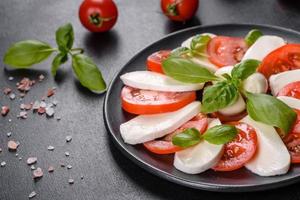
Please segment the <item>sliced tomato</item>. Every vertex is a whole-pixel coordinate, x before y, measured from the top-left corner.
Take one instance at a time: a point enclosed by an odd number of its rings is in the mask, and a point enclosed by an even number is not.
[[[283,140],[287,147],[291,156],[291,162],[294,163],[300,163],[300,110],[295,110],[295,111],[297,114],[297,119],[291,131]]]
[[[257,147],[257,138],[256,131],[249,125],[245,123],[239,122],[232,122],[228,124],[230,124],[235,125],[239,132],[234,140],[226,144],[225,145],[224,149],[224,153],[221,159],[218,164],[214,167],[213,166],[213,170],[218,171],[232,171],[240,168],[244,166],[255,154]]]
[[[190,92],[165,92],[159,91],[143,90],[125,86],[122,90],[121,94],[122,104],[122,108],[126,111],[133,114],[154,114],[174,111],[179,109],[194,101],[196,98],[196,94],[194,91]]]
[[[300,99],[300,81],[296,81],[298,82],[293,82],[288,84],[281,89],[278,94],[278,96],[288,96],[293,97],[299,99]]]
[[[150,55],[147,59],[147,67],[149,71],[152,71],[160,73],[164,73],[162,67],[162,61],[168,57],[170,55],[171,51],[172,50],[162,50],[157,52],[156,52]]]
[[[264,58],[261,64],[258,69],[258,71],[265,75],[268,79],[272,74],[276,74],[282,72],[291,70],[300,69],[300,44],[287,44],[273,51]]]
[[[213,118],[217,118],[223,123],[235,121],[238,121],[245,117],[247,115],[247,111],[244,111],[235,115],[224,115],[218,112],[211,113],[211,115]]]
[[[175,131],[173,133],[169,134],[163,138],[164,139],[150,141],[143,144],[147,150],[148,150],[153,153],[158,154],[171,154],[176,152],[182,150],[182,148],[173,144],[172,141],[172,137],[188,128],[196,128],[200,133],[204,133],[204,132],[207,128],[208,124],[208,120],[206,116],[207,115],[199,114],[198,115],[189,121],[187,122]]]
[[[213,38],[212,38],[208,44],[207,48],[207,52],[209,56],[209,60],[214,64],[220,67],[231,65],[233,65],[241,61],[241,60],[245,53],[248,48],[247,44],[243,38],[230,37],[222,36],[218,36]]]

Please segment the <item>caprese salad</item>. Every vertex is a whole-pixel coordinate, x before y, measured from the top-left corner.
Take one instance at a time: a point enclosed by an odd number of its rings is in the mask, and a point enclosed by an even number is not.
[[[293,44],[289,43],[279,36],[265,35],[260,31],[254,28],[244,37],[233,37],[204,33],[196,35],[184,41],[180,47],[172,50],[161,50],[150,55],[146,62],[147,70],[126,73],[120,76],[124,84],[121,94],[122,107],[124,111],[138,116],[120,125],[120,133],[126,144],[134,145],[141,144],[151,153],[158,154],[174,154],[174,165],[176,169],[189,174],[197,174],[210,169],[217,171],[232,171],[245,167],[255,174],[262,176],[273,176],[287,173],[292,163],[300,163],[300,44]]]

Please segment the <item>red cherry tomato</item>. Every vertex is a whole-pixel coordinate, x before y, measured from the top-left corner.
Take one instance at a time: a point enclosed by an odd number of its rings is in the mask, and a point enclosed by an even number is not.
[[[121,94],[122,104],[122,108],[126,111],[133,114],[154,114],[168,112],[175,111],[194,101],[196,98],[196,94],[194,91],[190,92],[165,92],[159,91],[143,90],[125,86],[122,90]]]
[[[199,2],[199,0],[161,0],[161,8],[164,14],[170,19],[174,21],[177,21],[184,22],[192,18],[195,14],[198,8]]]
[[[156,52],[150,55],[147,59],[147,67],[149,71],[152,71],[164,74],[162,67],[162,61],[168,57],[170,55],[171,51],[172,50],[163,50]]]
[[[113,27],[117,20],[118,16],[118,11],[115,3],[111,0],[84,0],[81,5],[79,11],[79,17],[82,24],[85,28],[92,32],[104,32],[109,30]]]
[[[265,75],[268,79],[272,74],[276,74],[282,72],[291,70],[300,69],[300,44],[287,44],[273,51],[264,58],[261,64],[258,69],[258,71]]]
[[[235,125],[239,132],[235,139],[232,141],[226,144],[225,145],[224,149],[224,153],[221,159],[218,164],[214,167],[212,169],[216,171],[232,171],[240,168],[244,166],[244,164],[248,162],[254,155],[256,151],[257,147],[257,140],[256,131],[249,125],[245,123],[237,122],[233,122],[229,124]]]
[[[298,82],[294,82],[290,83],[284,87],[280,90],[277,96],[288,96],[296,98],[296,99],[300,99],[300,81],[296,81]]]
[[[295,111],[297,114],[297,119],[290,133],[284,138],[284,142],[286,145],[290,153],[291,157],[291,162],[294,163],[300,163],[300,110],[295,110]]]
[[[177,134],[182,132],[183,131],[188,128],[195,128],[201,133],[205,132],[207,128],[208,124],[208,120],[206,116],[207,115],[199,114],[198,115],[183,125],[175,131],[172,133],[164,137],[163,139],[150,141],[143,144],[147,150],[148,150],[153,153],[158,154],[171,154],[176,152],[182,150],[182,148],[172,144],[172,137]]]
[[[213,38],[212,38],[208,44],[207,48],[207,52],[209,56],[209,60],[214,64],[220,67],[231,65],[233,65],[241,61],[241,60],[245,53],[248,48],[247,44],[243,38],[230,37],[222,36],[218,36]]]

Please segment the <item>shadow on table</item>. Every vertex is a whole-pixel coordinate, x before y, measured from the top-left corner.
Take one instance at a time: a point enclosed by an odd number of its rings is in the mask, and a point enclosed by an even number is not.
[[[297,11],[299,12],[300,10],[300,1],[298,0],[278,0],[278,2],[281,8],[286,9]]]
[[[190,20],[184,23],[182,22],[175,22],[170,20],[166,20],[165,27],[165,32],[166,34],[170,33],[183,29],[195,26],[201,25],[201,23],[197,16],[194,17]]]
[[[4,71],[5,77],[9,77],[11,76],[17,79],[22,79],[23,77],[27,77],[31,79],[37,79],[39,75],[43,74],[46,78],[48,75],[48,70],[34,69],[18,69],[6,68],[5,66]]]
[[[223,200],[225,199],[236,200],[254,200],[262,199],[267,200],[281,199],[278,197],[282,197],[286,200],[293,199],[297,199],[298,195],[299,188],[299,184],[296,184],[282,188],[273,190],[269,190],[264,192],[240,193],[231,193],[211,192],[193,189],[175,184],[171,182],[169,182],[154,175],[137,166],[131,161],[124,156],[114,144],[110,138],[108,138],[108,141],[111,153],[120,170],[136,185],[137,189],[141,189],[151,193],[155,196],[159,198],[177,200],[189,199],[187,200],[200,199]],[[291,193],[296,195],[292,198],[286,198],[291,197]]]

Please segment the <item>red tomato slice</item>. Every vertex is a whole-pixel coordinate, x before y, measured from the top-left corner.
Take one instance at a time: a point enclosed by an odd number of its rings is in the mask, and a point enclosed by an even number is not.
[[[273,51],[264,58],[261,64],[258,69],[258,71],[265,75],[267,79],[268,78],[273,74],[275,74],[286,71],[298,69],[300,68],[300,44],[287,44]]]
[[[257,147],[257,140],[256,131],[249,125],[245,123],[237,122],[232,122],[229,124],[235,125],[239,132],[235,139],[232,141],[226,144],[225,145],[224,149],[224,153],[221,159],[218,164],[214,167],[212,169],[216,171],[232,171],[240,168],[244,166],[244,164],[248,162],[254,155],[256,151]]]
[[[213,118],[217,118],[223,123],[227,122],[238,121],[245,117],[247,115],[247,111],[245,111],[240,113],[239,113],[235,115],[224,115],[218,112],[211,113],[211,115]]]
[[[196,99],[196,94],[194,91],[190,92],[165,92],[159,91],[143,90],[125,86],[122,90],[121,94],[122,104],[122,108],[126,111],[133,114],[152,114],[168,112],[174,111],[179,109],[192,102]]]
[[[294,82],[290,83],[284,87],[280,90],[277,96],[288,96],[293,97],[299,99],[300,99],[300,81],[296,81],[298,82]]]
[[[208,124],[208,120],[206,116],[207,115],[199,114],[198,115],[189,121],[187,122],[175,131],[173,133],[169,134],[162,139],[160,140],[155,140],[147,142],[143,144],[147,150],[148,149],[151,152],[157,154],[171,154],[176,152],[182,150],[182,148],[172,144],[172,137],[177,134],[182,132],[183,131],[188,128],[196,128],[200,133],[204,133],[204,132],[207,128]]]
[[[291,157],[291,162],[294,163],[300,163],[300,110],[295,110],[295,111],[297,114],[297,119],[290,133],[284,138],[284,142],[286,145],[290,153]]]
[[[147,67],[149,71],[152,71],[164,74],[162,67],[162,61],[168,57],[170,55],[171,51],[172,50],[163,50],[156,52],[150,55],[147,59]]]
[[[219,36],[212,38],[208,44],[207,48],[207,52],[209,56],[209,60],[214,64],[220,67],[231,65],[233,65],[241,61],[241,60],[245,53],[248,48],[247,44],[246,43],[243,38],[230,37],[222,36]]]

